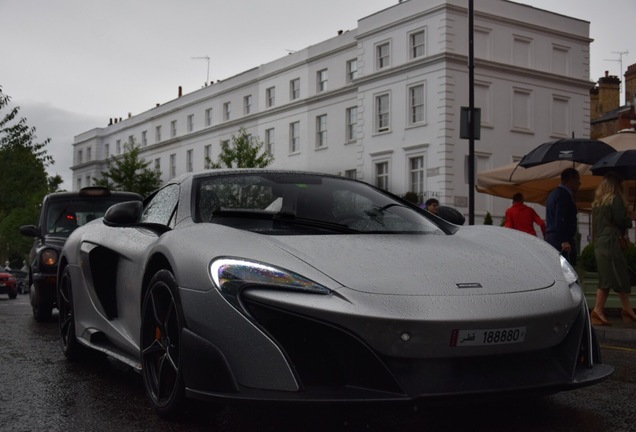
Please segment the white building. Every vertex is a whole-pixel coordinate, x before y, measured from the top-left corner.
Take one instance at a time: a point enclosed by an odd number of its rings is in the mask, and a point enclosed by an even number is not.
[[[407,0],[359,20],[358,27],[323,42],[197,90],[145,112],[78,135],[74,142],[73,190],[87,185],[105,169],[107,158],[120,155],[126,142],[134,138],[142,147],[142,157],[161,171],[163,181],[186,171],[203,169],[207,155],[216,162],[221,140],[227,140],[242,127],[262,140],[275,158],[272,168],[306,169],[356,177],[402,195],[412,190],[424,198],[431,196],[466,213],[468,209],[468,182],[466,176],[468,141],[460,138],[460,110],[469,104],[468,61],[468,2],[464,0]],[[514,161],[542,142],[572,136],[590,136],[589,89],[594,85],[589,80],[589,22],[504,0],[476,0],[474,20],[475,105],[481,109],[481,139],[475,143],[477,172]],[[476,193],[476,224],[487,212],[501,217],[510,201]]]

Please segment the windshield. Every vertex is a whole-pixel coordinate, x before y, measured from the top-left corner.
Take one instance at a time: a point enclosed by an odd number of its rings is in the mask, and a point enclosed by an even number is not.
[[[195,181],[195,221],[225,224],[233,227],[266,233],[287,234],[309,231],[316,233],[443,233],[436,225],[417,211],[364,183],[336,177],[307,174],[269,172],[209,176]]]
[[[120,199],[105,199],[103,198],[91,199],[84,198],[75,200],[51,202],[48,208],[45,223],[44,232],[47,234],[53,234],[57,236],[68,237],[76,228],[85,224],[97,218],[103,217],[107,209],[114,204],[123,201]]]

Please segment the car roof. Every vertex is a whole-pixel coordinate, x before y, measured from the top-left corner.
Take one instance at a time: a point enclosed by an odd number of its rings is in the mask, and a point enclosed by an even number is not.
[[[67,200],[79,198],[86,199],[106,199],[115,197],[116,198],[129,198],[132,200],[142,200],[142,196],[134,192],[118,191],[111,191],[107,188],[93,187],[87,187],[80,190],[81,191],[69,192],[68,191],[62,192],[49,193],[45,198],[45,201],[56,200]],[[103,192],[103,196],[99,194]],[[98,192],[96,194],[91,192]]]

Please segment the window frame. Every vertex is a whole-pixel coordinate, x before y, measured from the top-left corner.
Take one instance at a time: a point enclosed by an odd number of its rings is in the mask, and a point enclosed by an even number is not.
[[[275,86],[271,86],[273,87],[270,87],[265,90],[266,102],[266,108],[270,108],[275,106],[275,90],[276,90]]]
[[[296,154],[300,152],[300,121],[293,121],[295,122],[290,122],[289,127],[289,154]]]
[[[323,68],[325,69],[318,70],[316,73],[317,88],[316,89],[318,93],[324,92],[328,90],[328,68]]]
[[[378,42],[375,46],[375,62],[376,70],[382,70],[391,67],[391,41],[389,40]],[[387,51],[386,54],[383,54],[382,49],[386,47]]]
[[[295,78],[291,80],[290,81],[290,100],[295,100],[300,98],[300,78]]]
[[[426,39],[427,33],[426,28],[420,28],[409,32],[408,36],[409,44],[409,59],[413,60],[422,57],[426,57],[426,50],[427,46]],[[421,44],[417,45],[415,39],[419,34],[423,35]],[[419,51],[417,48],[421,48]],[[421,52],[418,54],[420,50]]]
[[[345,141],[348,143],[355,142],[357,139],[357,114],[358,106],[354,106],[346,108],[345,121]]]
[[[391,110],[390,106],[391,102],[390,92],[385,92],[374,95],[374,133],[376,134],[387,133],[391,131]],[[381,99],[386,98],[387,99],[386,104],[386,111],[382,111],[382,106]]]
[[[407,106],[408,110],[407,121],[407,126],[417,126],[426,124],[426,82],[421,82],[407,86]],[[417,89],[421,89],[421,101],[414,101],[414,91]],[[418,110],[420,115],[419,119],[416,118]]]
[[[321,149],[327,147],[327,114],[321,114],[316,116],[316,141],[315,145],[316,149]]]

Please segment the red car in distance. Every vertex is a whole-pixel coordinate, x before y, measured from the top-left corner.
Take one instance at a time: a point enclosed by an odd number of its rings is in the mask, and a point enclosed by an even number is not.
[[[8,294],[10,299],[16,299],[18,292],[18,286],[17,281],[14,275],[9,272],[0,269],[0,294]]]

